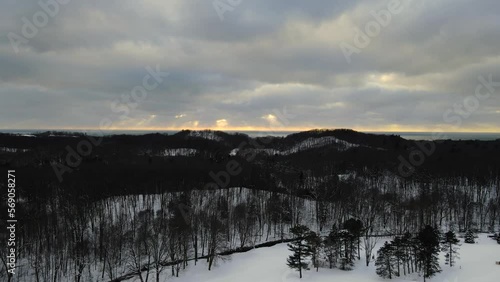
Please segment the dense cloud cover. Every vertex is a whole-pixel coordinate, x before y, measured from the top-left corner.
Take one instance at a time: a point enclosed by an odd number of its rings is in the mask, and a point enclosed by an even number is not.
[[[0,128],[99,128],[101,121],[107,117],[115,128],[139,129],[213,128],[224,129],[252,129],[352,128],[360,130],[391,130],[500,131],[500,107],[500,67],[500,2],[496,0],[381,0],[350,1],[290,0],[104,0],[50,0],[30,1],[0,0]],[[479,75],[488,81],[490,75],[494,82],[482,87]]]

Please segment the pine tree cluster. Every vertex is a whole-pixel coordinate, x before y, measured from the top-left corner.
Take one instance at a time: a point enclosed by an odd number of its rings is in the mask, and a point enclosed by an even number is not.
[[[339,229],[334,225],[330,231],[329,235],[324,238],[314,232],[310,231],[308,227],[301,225],[294,226],[290,231],[296,239],[287,245],[292,253],[287,260],[287,265],[291,268],[299,271],[300,278],[302,278],[302,270],[309,270],[309,261],[318,272],[320,265],[327,265],[331,268],[338,268],[344,270],[351,270],[354,266],[356,259],[360,260],[360,238],[363,228],[362,223],[358,220],[351,219],[344,223],[343,229]]]
[[[424,278],[429,278],[441,271],[439,264],[438,255],[440,251],[440,246],[441,238],[439,230],[430,226],[427,226],[414,236],[407,232],[404,236],[399,236],[390,242],[385,242],[384,246],[380,248],[377,254],[377,258],[375,263],[376,267],[376,271],[379,276],[390,279],[415,272],[419,272],[423,274]]]

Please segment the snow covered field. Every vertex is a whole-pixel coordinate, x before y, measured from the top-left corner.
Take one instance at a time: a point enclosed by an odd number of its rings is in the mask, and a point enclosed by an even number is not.
[[[397,278],[390,280],[383,279],[376,275],[373,263],[367,268],[363,259],[357,263],[354,270],[350,271],[333,270],[322,268],[317,272],[311,270],[304,272],[304,278],[299,280],[298,273],[289,269],[285,263],[289,252],[286,244],[280,244],[273,247],[257,249],[246,253],[232,255],[229,261],[219,261],[218,266],[211,271],[207,271],[206,262],[200,261],[196,267],[192,262],[188,269],[178,278],[173,278],[169,275],[169,269],[164,270],[164,276],[159,281],[192,282],[293,282],[297,281],[308,282],[329,282],[333,281],[348,282],[394,281],[423,281],[423,277],[416,276]],[[474,245],[461,243],[460,252],[461,259],[457,262],[457,266],[452,268],[444,264],[444,257],[441,261],[442,272],[427,281],[438,282],[495,282],[500,281],[500,265],[496,265],[494,261],[500,261],[500,245],[485,235],[481,234]],[[378,247],[382,245],[385,240],[378,241]],[[138,277],[129,281],[139,281]]]

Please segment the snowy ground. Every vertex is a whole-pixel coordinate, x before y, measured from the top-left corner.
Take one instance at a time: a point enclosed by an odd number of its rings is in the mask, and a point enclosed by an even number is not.
[[[298,278],[298,273],[287,268],[285,264],[287,256],[291,253],[287,250],[286,244],[280,244],[273,247],[257,249],[246,253],[232,255],[230,261],[220,261],[213,270],[208,272],[205,261],[200,261],[196,267],[192,263],[188,270],[180,274],[180,278],[173,278],[168,275],[169,269],[165,269],[165,276],[159,281],[192,282],[292,282],[296,281],[307,282],[328,282],[332,281],[351,282],[392,281],[423,281],[422,277],[416,276],[386,280],[381,278],[376,275],[373,263],[367,268],[363,259],[358,262],[354,270],[350,271],[333,270],[320,268],[318,273],[313,270],[304,272],[303,280]],[[483,235],[479,235],[478,243],[473,245],[461,243],[460,252],[461,259],[457,262],[457,266],[452,268],[444,264],[444,259],[441,263],[442,272],[429,281],[438,282],[493,282],[500,281],[500,265],[496,265],[494,261],[500,261],[500,245]],[[385,240],[380,240],[378,246],[382,245]],[[138,278],[132,281],[139,281]]]

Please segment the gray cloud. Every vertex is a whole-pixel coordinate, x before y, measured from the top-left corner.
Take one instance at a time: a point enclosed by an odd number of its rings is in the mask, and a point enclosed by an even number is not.
[[[343,42],[353,44],[354,28],[364,29],[366,24],[374,19],[370,12],[385,9],[391,0],[351,1],[252,1],[244,0],[220,20],[211,1],[176,0],[70,1],[27,43],[22,44],[19,53],[15,53],[7,35],[11,32],[22,35],[23,17],[31,19],[40,8],[36,2],[0,0],[0,121],[0,128],[96,128],[102,118],[111,117],[119,128],[198,128],[215,127],[218,120],[226,119],[229,128],[261,128],[274,126],[270,114],[285,107],[295,116],[288,128],[333,127],[349,127],[366,130],[429,130],[440,128],[448,131],[461,130],[499,130],[500,105],[498,91],[486,100],[481,100],[478,108],[458,127],[451,126],[442,118],[445,112],[475,92],[479,76],[491,76],[500,82],[500,56],[498,49],[500,38],[499,2],[494,0],[477,2],[462,0],[415,1],[401,0],[403,11],[392,16],[391,21],[359,54],[353,54],[351,63],[347,62],[339,46]],[[122,121],[111,108],[111,103],[141,84],[146,73],[145,66],[158,66],[170,74],[161,85],[150,92],[145,100]]]

